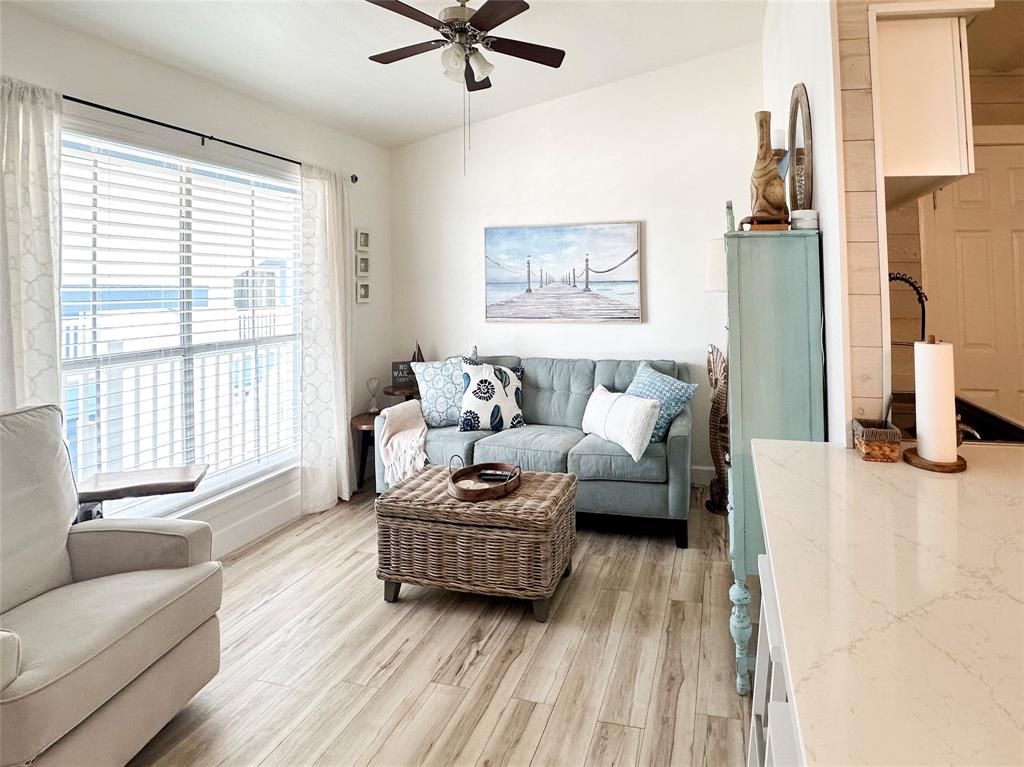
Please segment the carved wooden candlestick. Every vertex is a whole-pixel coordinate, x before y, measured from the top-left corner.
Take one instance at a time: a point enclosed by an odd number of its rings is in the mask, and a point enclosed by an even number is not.
[[[751,211],[753,220],[775,219],[782,223],[788,221],[785,186],[782,178],[779,174],[778,160],[773,153],[770,137],[771,133],[771,113],[767,111],[755,112],[755,118],[758,134],[758,152],[751,179]]]

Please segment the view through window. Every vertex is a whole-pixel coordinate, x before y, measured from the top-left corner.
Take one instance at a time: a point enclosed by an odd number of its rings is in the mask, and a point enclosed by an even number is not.
[[[203,489],[222,487],[296,461],[299,441],[300,325],[300,192],[298,184],[65,131],[62,149],[62,385],[66,432],[76,476],[82,480],[97,472],[200,463],[211,465]]]

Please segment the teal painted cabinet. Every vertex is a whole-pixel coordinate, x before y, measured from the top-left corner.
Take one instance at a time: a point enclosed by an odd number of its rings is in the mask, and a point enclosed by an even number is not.
[[[736,644],[737,693],[748,693],[751,659],[747,650],[751,632],[747,576],[757,574],[757,558],[765,549],[750,448],[751,438],[765,438],[821,441],[825,439],[825,406],[823,327],[819,235],[818,231],[788,231],[780,232],[738,232],[725,234],[728,270],[730,467],[729,472],[729,539],[734,582],[729,591],[733,607],[729,627]]]

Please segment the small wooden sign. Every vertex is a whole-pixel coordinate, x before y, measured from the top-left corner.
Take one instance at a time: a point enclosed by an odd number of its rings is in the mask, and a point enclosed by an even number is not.
[[[392,386],[416,385],[416,378],[409,361],[392,361]]]

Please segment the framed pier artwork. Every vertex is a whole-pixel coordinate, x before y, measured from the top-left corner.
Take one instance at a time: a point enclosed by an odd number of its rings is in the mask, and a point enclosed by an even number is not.
[[[485,228],[485,301],[487,321],[613,322],[641,322],[641,241],[640,221],[584,224],[491,227]]]

